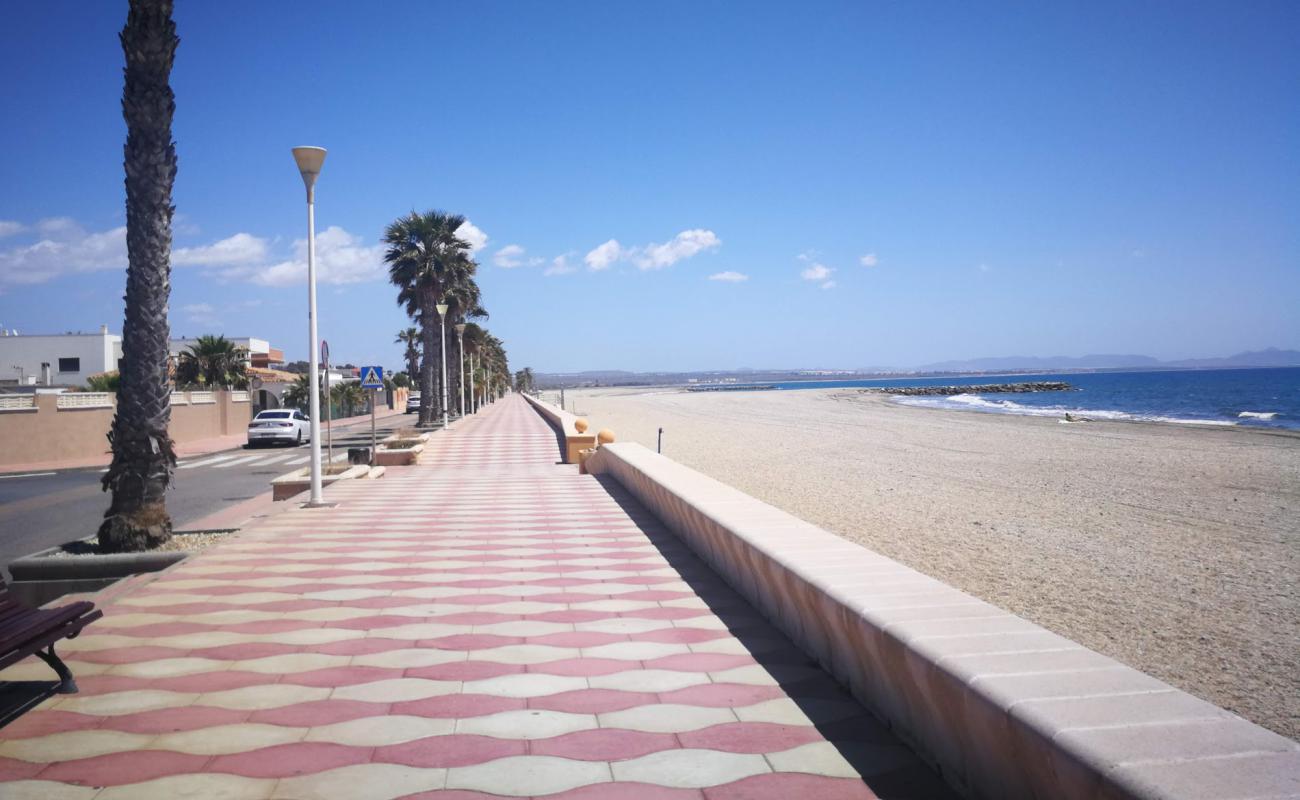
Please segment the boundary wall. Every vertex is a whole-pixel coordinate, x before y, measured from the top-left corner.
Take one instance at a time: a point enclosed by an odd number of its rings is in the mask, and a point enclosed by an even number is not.
[[[116,397],[114,393],[77,392],[60,394],[0,395],[0,466],[93,458],[109,451],[108,435],[115,411]],[[169,432],[177,445],[244,432],[251,417],[252,406],[248,391],[220,391],[173,392]]]
[[[583,449],[595,448],[597,444],[596,434],[590,431],[579,433],[575,424],[579,417],[551,404],[533,397],[525,393],[520,393],[556,431],[564,440],[564,463],[577,463],[579,459],[578,452]]]
[[[591,473],[616,480],[682,539],[707,563],[942,772],[948,782],[969,797],[1053,800],[1133,798],[1271,798],[1300,796],[1300,745],[1105,656],[789,514],[632,442],[602,445],[584,464]],[[532,401],[549,421],[556,417]]]

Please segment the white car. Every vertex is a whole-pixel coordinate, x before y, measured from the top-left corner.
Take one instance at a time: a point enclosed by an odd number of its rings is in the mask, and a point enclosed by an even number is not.
[[[249,448],[262,443],[284,442],[297,445],[310,440],[310,422],[307,416],[296,410],[267,410],[259,413],[249,424],[247,434]]]
[[[421,396],[419,392],[413,392],[409,394],[407,399],[405,413],[415,413],[419,411]]]

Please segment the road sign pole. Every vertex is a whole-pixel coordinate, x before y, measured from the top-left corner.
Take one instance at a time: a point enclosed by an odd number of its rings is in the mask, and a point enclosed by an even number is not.
[[[377,390],[371,389],[371,428],[372,435],[371,464],[373,465],[375,461],[377,450],[376,417],[376,410]]]
[[[327,455],[326,464],[332,464],[332,404],[330,392],[330,388],[329,369],[327,364],[324,371],[324,400],[326,407],[326,425]]]

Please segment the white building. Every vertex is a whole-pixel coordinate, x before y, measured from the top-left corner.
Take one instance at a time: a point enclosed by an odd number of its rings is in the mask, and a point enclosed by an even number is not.
[[[4,331],[0,338],[0,385],[45,386],[83,386],[89,376],[118,369],[118,362],[122,355],[121,336],[109,333],[107,326],[101,326],[98,333],[68,333],[56,335],[25,335],[12,331]]]

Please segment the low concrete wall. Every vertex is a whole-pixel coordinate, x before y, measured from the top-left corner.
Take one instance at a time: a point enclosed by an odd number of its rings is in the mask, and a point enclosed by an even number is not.
[[[526,394],[521,395],[538,411],[557,432],[564,442],[564,463],[578,463],[578,450],[596,447],[596,433],[590,430],[583,433],[578,432],[575,424],[578,417],[553,405]]]
[[[0,409],[0,466],[39,462],[48,462],[92,458],[110,451],[107,437],[115,410],[115,395],[92,395],[88,393],[70,393],[65,395],[44,394],[34,395],[31,408]],[[179,444],[244,432],[251,417],[251,405],[246,392],[215,391],[178,393],[174,397],[171,412],[170,435]]]
[[[940,769],[950,783],[973,798],[1093,798],[1252,798],[1294,796],[1300,792],[1300,745],[945,584],[801,520],[634,443],[604,445],[586,462],[590,472],[615,478],[750,601]]]

